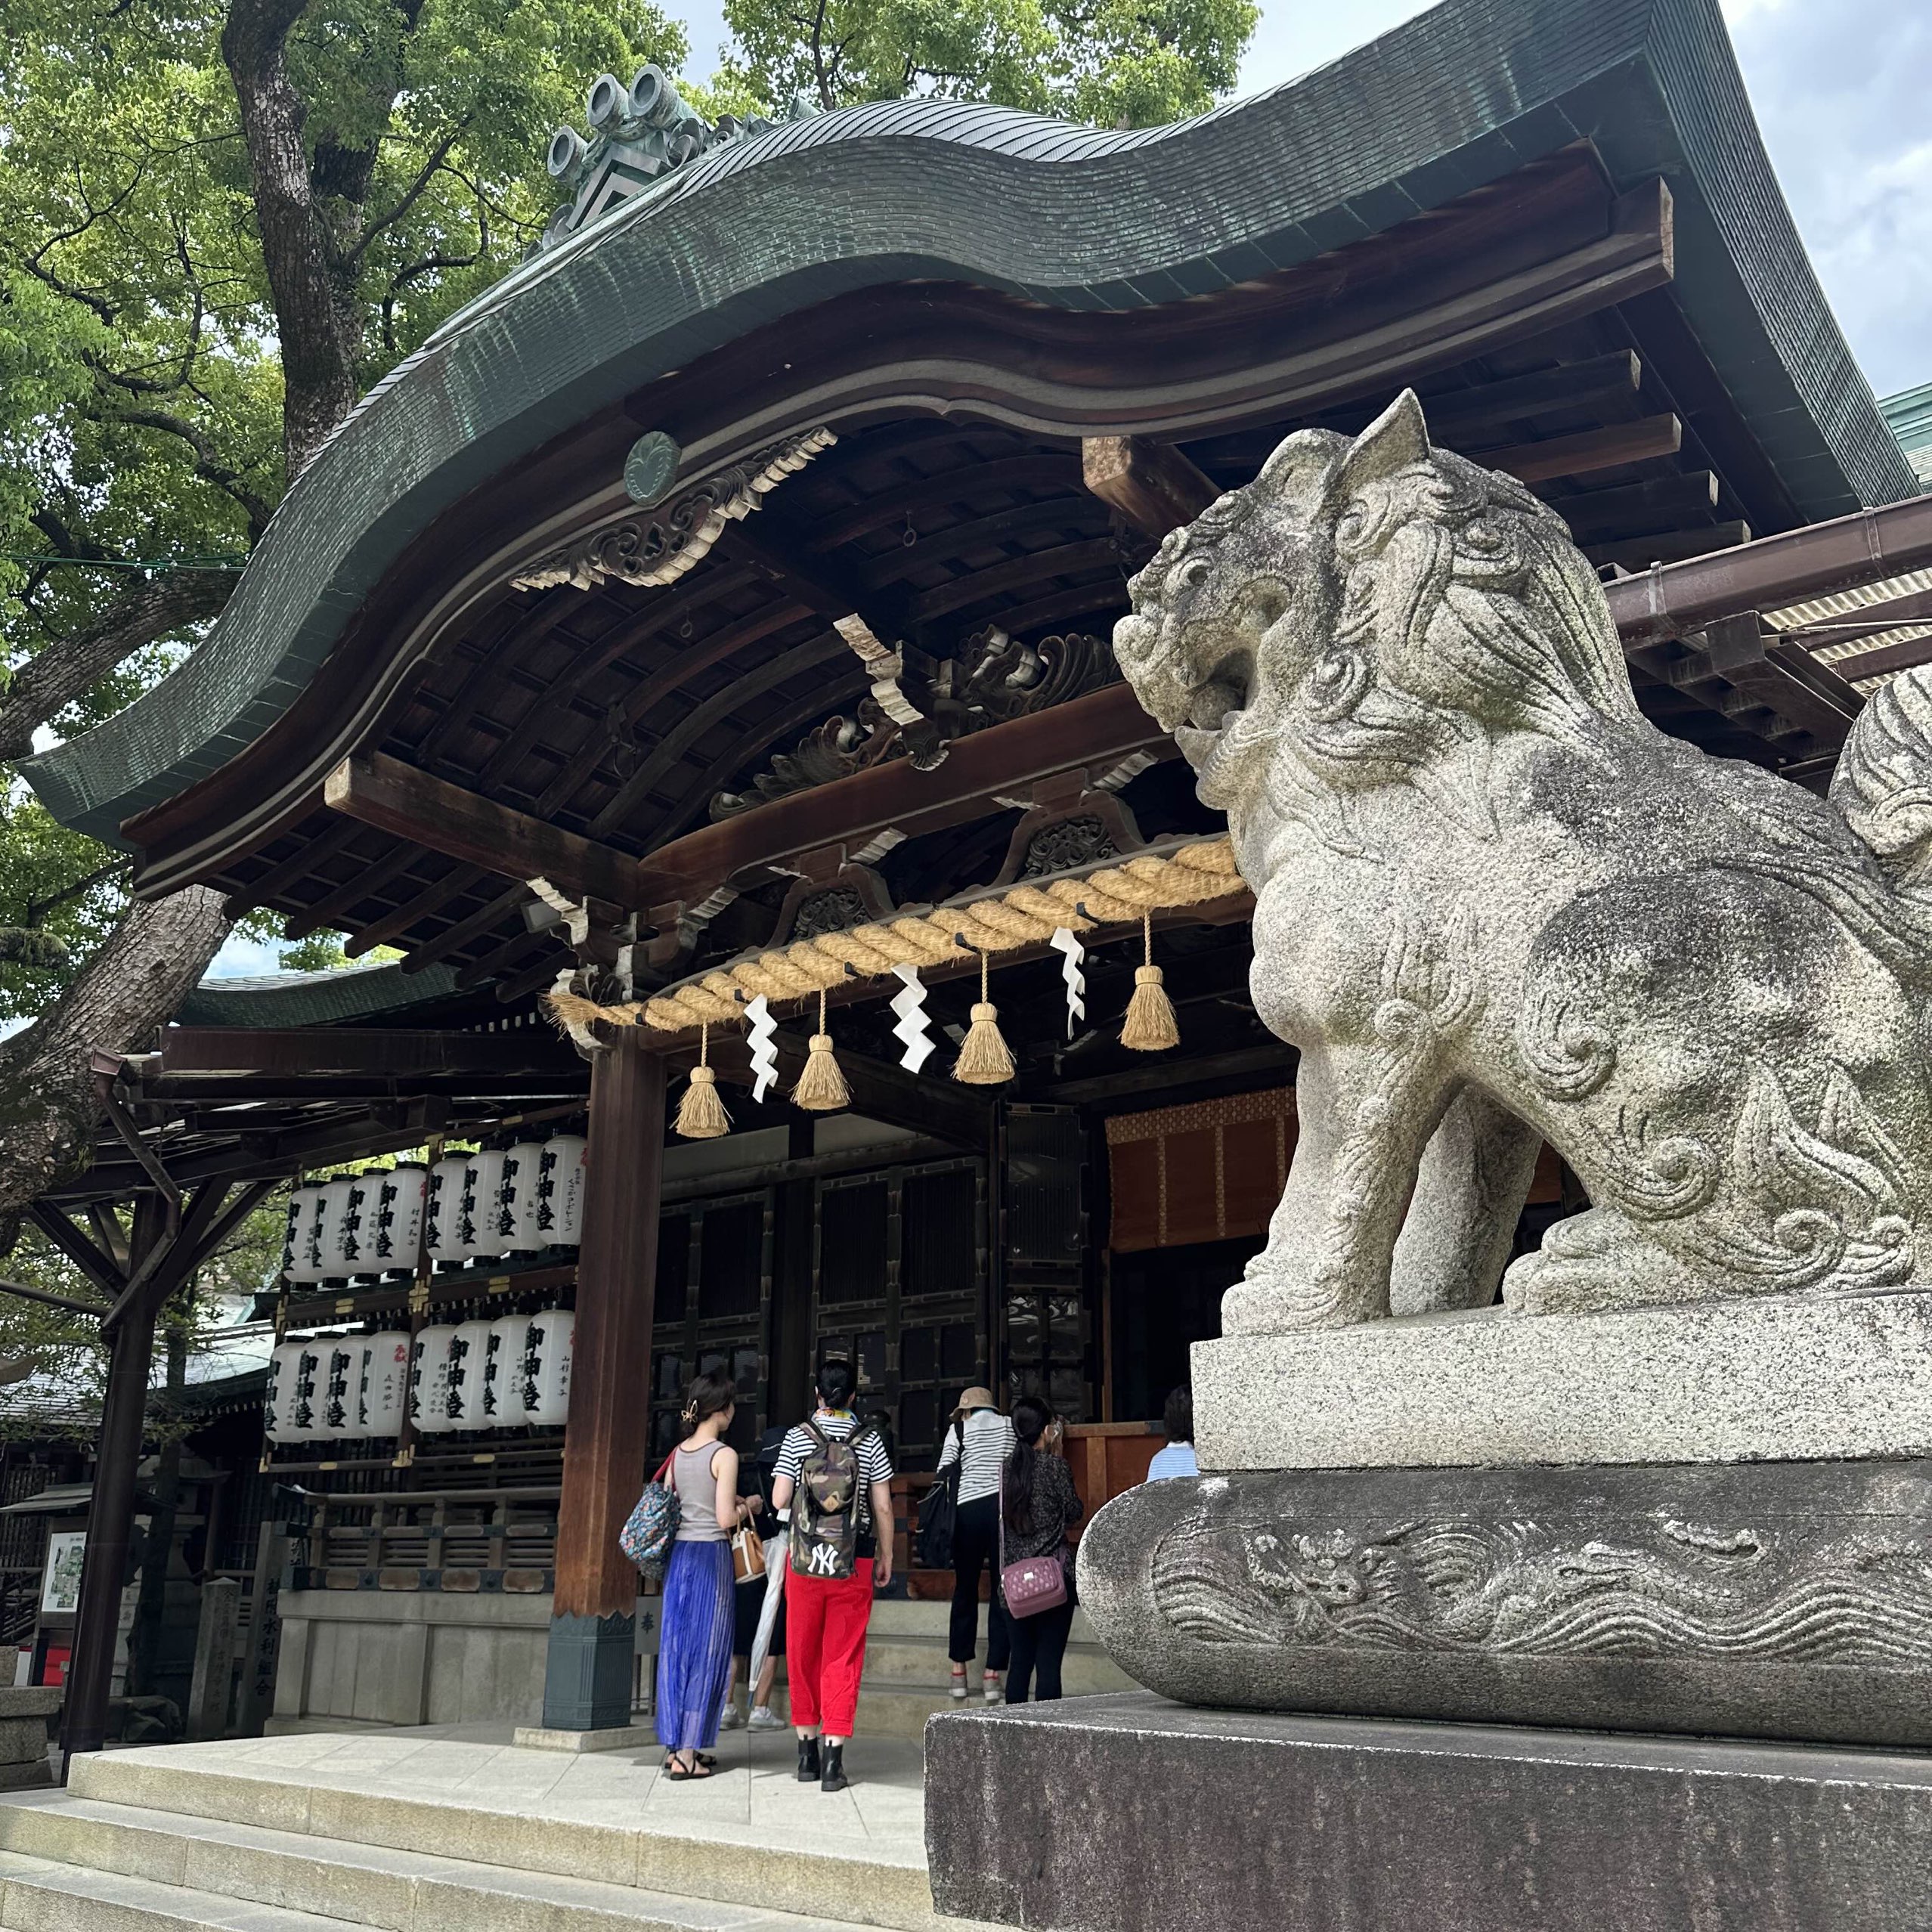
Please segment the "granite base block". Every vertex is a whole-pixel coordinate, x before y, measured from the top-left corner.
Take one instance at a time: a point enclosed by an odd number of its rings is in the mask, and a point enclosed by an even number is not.
[[[1189,1710],[1141,1693],[934,1717],[927,1729],[926,1829],[933,1896],[941,1914],[1050,1932],[1924,1932],[1932,1923],[1932,1761],[1824,1748]]]
[[[1588,1314],[1519,1316],[1503,1308],[1412,1316],[1328,1330],[1231,1336],[1194,1345],[1190,1363],[1201,1466],[1222,1470],[1577,1463],[1588,1466],[1932,1455],[1932,1290],[1914,1287],[1859,1294],[1769,1296]]]
[[[1080,1598],[1109,1654],[1140,1684],[1187,1703],[1259,1709],[1932,1748],[1932,1464],[1916,1461],[1572,1469],[1300,1470],[1186,1478],[1131,1490],[1098,1512],[1079,1547]]]

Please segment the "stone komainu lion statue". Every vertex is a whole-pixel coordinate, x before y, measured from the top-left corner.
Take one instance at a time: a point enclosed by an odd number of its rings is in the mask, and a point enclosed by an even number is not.
[[[1115,649],[1144,704],[1178,737],[1206,801],[1227,811],[1241,869],[1256,893],[1252,993],[1262,1019],[1299,1049],[1300,1142],[1268,1243],[1224,1308],[1230,1333],[1341,1326],[1395,1311],[1484,1305],[1491,1301],[1543,1139],[1580,1177],[1592,1203],[1508,1270],[1503,1298],[1518,1311],[1588,1310],[1717,1296],[1877,1288],[1912,1279],[1932,1242],[1932,673],[1907,673],[1868,704],[1847,743],[1828,803],[1764,771],[1709,757],[1658,732],[1639,714],[1602,590],[1557,516],[1516,481],[1429,445],[1422,407],[1406,392],[1359,438],[1305,430],[1283,441],[1256,478],[1172,534],[1136,581]]]

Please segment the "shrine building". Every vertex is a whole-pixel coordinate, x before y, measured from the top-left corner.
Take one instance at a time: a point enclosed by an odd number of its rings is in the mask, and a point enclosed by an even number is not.
[[[273,1186],[294,1184],[267,1444],[249,1507],[280,1518],[277,1717],[416,1724],[486,1718],[582,1732],[630,1724],[651,1615],[616,1537],[698,1370],[735,1379],[738,1444],[805,1413],[816,1363],[850,1358],[916,1500],[961,1389],[1042,1392],[1061,1416],[1088,1509],[1144,1474],[1163,1400],[1264,1232],[1296,1146],[1295,1059],[1251,1009],[1248,893],[1175,745],[1122,682],[1109,639],[1155,546],[1303,426],[1356,431],[1413,385],[1437,442],[1519,478],[1560,512],[1607,582],[1641,707],[1667,733],[1821,787],[1871,680],[1932,655],[1909,573],[1932,562],[1932,511],[1825,305],[1757,135],[1714,0],[1451,0],[1326,68],[1175,126],[1107,132],[940,99],[882,102],[769,127],[698,122],[655,73],[604,79],[552,154],[564,202],[537,249],[376,385],[289,490],[210,636],[159,686],[26,769],[60,819],[129,852],[139,894],[203,884],[306,934],[344,931],[351,971],[202,988],[150,1048],[103,1061],[104,1132],[91,1163],[39,1204],[82,1252],[89,1205],[173,1197],[175,1239],[206,1243]],[[130,1341],[104,1427],[93,1534],[107,1552],[132,1491],[109,1478],[147,1376]],[[107,1587],[76,1644],[70,1748],[97,1743],[113,1637]],[[1178,1042],[1149,1051],[1121,1039],[1139,968],[1158,967]],[[1547,1156],[1517,1236],[1520,1252],[1582,1197]],[[980,1005],[994,1008],[1011,1078],[953,1077]],[[693,1139],[671,1131],[701,1062],[730,1130]],[[825,1039],[848,1104],[813,1110],[789,1097]]]

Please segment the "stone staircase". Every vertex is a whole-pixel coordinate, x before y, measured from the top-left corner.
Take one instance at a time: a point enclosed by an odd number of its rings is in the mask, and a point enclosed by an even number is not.
[[[968,1927],[934,1917],[925,1870],[919,1748],[877,1738],[855,1747],[853,1789],[831,1797],[794,1780],[789,1738],[723,1739],[717,1778],[692,1786],[665,1783],[656,1751],[565,1756],[416,1732],[362,1732],[114,1751],[76,1760],[70,1789],[0,1794],[0,1926],[10,1932],[166,1932],[204,1926],[240,1932],[320,1932],[346,1924],[404,1932],[825,1932],[856,1925],[927,1932]]]

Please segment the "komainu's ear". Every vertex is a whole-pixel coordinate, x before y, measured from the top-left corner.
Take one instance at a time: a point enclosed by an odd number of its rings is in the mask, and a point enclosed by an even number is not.
[[[1330,500],[1345,503],[1371,482],[1390,475],[1410,465],[1426,462],[1430,452],[1428,430],[1422,407],[1413,389],[1406,389],[1355,440],[1335,471],[1328,489]]]

